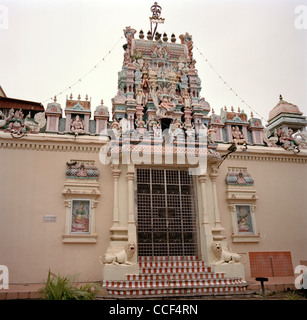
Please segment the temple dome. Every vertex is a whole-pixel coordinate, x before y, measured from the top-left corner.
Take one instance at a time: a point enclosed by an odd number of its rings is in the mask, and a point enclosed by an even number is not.
[[[269,117],[268,121],[270,121],[278,115],[282,113],[291,113],[299,115],[300,115],[304,114],[299,110],[298,106],[295,105],[291,103],[284,101],[282,96],[280,94],[280,100],[276,106],[269,112]]]

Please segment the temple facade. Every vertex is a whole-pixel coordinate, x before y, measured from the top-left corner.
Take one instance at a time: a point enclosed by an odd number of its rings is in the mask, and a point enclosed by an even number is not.
[[[42,283],[49,269],[60,274],[79,274],[79,281],[102,281],[111,294],[134,294],[117,290],[120,285],[147,273],[200,274],[196,285],[186,284],[177,290],[196,289],[204,292],[203,274],[207,274],[217,281],[212,287],[246,288],[246,279],[259,276],[280,277],[294,275],[294,268],[307,260],[307,252],[303,244],[307,242],[306,194],[307,162],[306,118],[297,106],[285,101],[281,95],[275,107],[271,106],[268,123],[264,125],[260,119],[232,107],[222,107],[218,115],[201,95],[201,84],[193,55],[193,38],[188,32],[179,36],[160,34],[154,28],[146,34],[127,26],[123,31],[125,40],[122,69],[118,73],[118,90],[109,109],[104,103],[93,107],[89,98],[68,96],[64,107],[55,100],[44,107],[36,103],[27,103],[0,95],[0,121],[1,185],[0,264],[8,266],[11,283]],[[153,7],[152,25],[162,22],[160,6]]]

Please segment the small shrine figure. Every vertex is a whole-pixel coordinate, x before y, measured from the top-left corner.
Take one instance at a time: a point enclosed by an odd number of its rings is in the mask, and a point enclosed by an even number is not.
[[[78,168],[77,177],[87,177],[87,170],[85,168],[84,164],[81,164],[79,170]]]
[[[299,152],[300,150],[298,145],[296,144],[295,139],[293,136],[293,130],[290,128],[286,131],[280,128],[277,131],[277,133],[279,140],[280,143],[285,150],[291,150],[295,152]]]
[[[151,128],[152,126],[153,134],[154,132],[154,137],[159,138],[163,135],[162,134],[160,123],[155,120],[152,120],[148,122],[148,124]]]
[[[216,128],[213,126],[211,126],[208,130],[208,134],[207,138],[209,145],[210,143],[214,144],[215,143],[216,133]]]
[[[120,138],[122,133],[119,123],[116,121],[114,121],[111,125],[111,129],[115,137],[116,138]]]
[[[139,106],[143,106],[143,104],[145,96],[143,92],[143,90],[140,84],[137,89],[136,100],[137,105]]]
[[[190,109],[191,107],[191,102],[189,93],[187,88],[186,87],[183,89],[182,96],[184,103],[184,107]]]
[[[195,132],[194,125],[195,124],[191,123],[191,119],[189,118],[185,120],[184,126],[183,128],[185,129],[187,137],[191,139],[191,138],[195,138]]]
[[[138,119],[135,121],[136,127],[137,130],[139,134],[144,135],[147,131],[146,127],[146,123],[143,119],[143,117],[141,114]]]
[[[0,117],[3,119],[1,120],[0,121],[0,128],[6,127],[5,126],[13,117],[14,113],[14,109],[10,109],[9,112],[9,113],[7,117],[3,114],[1,110],[0,111]]]
[[[150,84],[148,79],[148,75],[146,73],[143,75],[142,84],[143,92],[145,96],[144,106],[146,106],[146,103],[147,105],[150,89]]]
[[[232,128],[232,131],[233,141],[236,147],[237,147],[238,144],[243,144],[245,146],[247,145],[247,141],[245,139],[238,126],[236,126]]]
[[[81,134],[85,133],[84,129],[84,125],[82,120],[79,115],[76,115],[75,119],[71,121],[71,132],[74,133],[75,133],[75,135]]]
[[[169,134],[171,138],[171,142],[172,141],[175,139],[179,140],[180,139],[184,139],[184,133],[182,129],[183,128],[183,124],[178,120],[176,120],[175,123],[171,124],[169,131]]]
[[[136,119],[135,123],[138,129],[139,128],[146,128],[146,124],[144,120],[143,121],[143,117],[141,114],[138,119]]]
[[[127,48],[124,54],[124,58],[123,65],[126,66],[130,63],[131,63],[131,57],[129,53],[129,49]]]
[[[9,124],[8,129],[9,132],[13,135],[13,134],[17,136],[15,137],[20,137],[24,135],[26,131],[26,129],[24,125],[24,121],[23,119],[24,115],[21,109],[14,112],[14,111],[12,108],[10,111],[12,117]]]
[[[159,117],[164,117],[168,115],[168,113],[172,112],[174,108],[174,107],[173,103],[168,100],[167,96],[164,96],[162,102],[161,102],[157,111],[156,114]]]

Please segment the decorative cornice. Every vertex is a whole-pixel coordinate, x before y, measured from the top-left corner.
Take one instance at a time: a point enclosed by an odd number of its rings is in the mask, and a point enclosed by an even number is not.
[[[228,160],[236,160],[253,161],[257,161],[278,162],[300,163],[306,164],[307,163],[307,159],[306,155],[302,156],[294,156],[290,157],[285,155],[270,155],[252,154],[248,155],[240,154],[232,154],[228,156]]]
[[[108,137],[92,136],[85,136],[71,137],[66,135],[44,134],[30,134],[20,139],[12,138],[10,134],[0,132],[0,149],[26,150],[41,151],[72,152],[99,153],[102,146],[109,142]],[[235,153],[230,154],[225,161],[232,160],[255,161],[280,162],[306,164],[307,162],[307,153],[304,149],[299,154],[294,154],[281,148],[275,147],[248,146],[247,152],[236,151]],[[217,151],[222,155],[227,152],[228,144],[218,144]]]

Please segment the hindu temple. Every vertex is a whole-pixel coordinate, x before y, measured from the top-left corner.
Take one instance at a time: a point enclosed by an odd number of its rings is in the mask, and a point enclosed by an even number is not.
[[[49,268],[55,273],[80,275],[80,281],[100,281],[110,296],[151,296],[192,295],[234,293],[248,291],[248,279],[261,276],[272,277],[294,276],[294,267],[307,261],[307,254],[303,244],[307,242],[306,208],[307,120],[298,106],[277,97],[276,106],[267,106],[270,110],[268,124],[241,109],[230,106],[212,106],[202,95],[202,88],[193,51],[193,36],[187,32],[179,35],[159,34],[159,24],[164,23],[161,7],[156,3],[151,7],[150,31],[136,30],[130,26],[122,26],[125,39],[122,68],[118,72],[117,92],[110,106],[102,100],[100,105],[92,106],[90,98],[70,95],[62,107],[56,98],[45,106],[40,103],[8,98],[1,88],[0,113],[1,192],[0,256],[2,264],[9,266],[11,283],[42,283]]]

